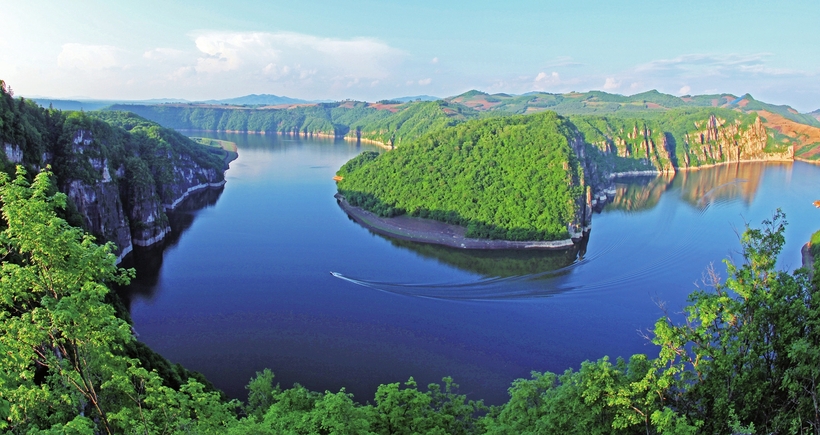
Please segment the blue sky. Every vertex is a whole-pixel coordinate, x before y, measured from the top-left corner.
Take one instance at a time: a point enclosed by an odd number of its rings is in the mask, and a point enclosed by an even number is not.
[[[95,1],[57,2],[37,0],[13,0],[2,5],[3,24],[0,28],[0,75],[19,95],[113,99],[183,98],[193,100],[227,98],[253,93],[269,93],[307,99],[345,99],[376,100],[417,94],[451,96],[473,88],[489,92],[522,93],[535,90],[554,92],[601,90],[628,95],[652,89],[677,95],[727,92],[737,94],[750,93],[758,99],[809,111],[820,108],[820,47],[819,42],[820,4],[815,0],[781,2],[743,1],[447,1],[186,1]]]

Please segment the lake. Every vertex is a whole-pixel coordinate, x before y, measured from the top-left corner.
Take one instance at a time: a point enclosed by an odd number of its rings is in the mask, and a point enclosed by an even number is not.
[[[390,240],[374,234],[350,220],[335,202],[334,171],[359,152],[377,148],[338,140],[294,138],[286,136],[209,133],[209,137],[237,142],[239,155],[227,172],[225,188],[192,198],[170,216],[174,233],[161,247],[137,250],[125,265],[137,267],[138,279],[123,292],[140,339],[170,360],[200,372],[231,397],[246,399],[245,385],[256,372],[269,367],[284,388],[298,382],[314,391],[337,391],[343,387],[360,401],[371,400],[378,384],[407,381],[411,376],[422,386],[451,375],[464,395],[493,404],[505,402],[511,381],[536,371],[562,372],[587,360],[643,353],[656,357],[657,349],[640,335],[664,314],[658,304],[662,301],[671,313],[678,313],[710,264],[724,273],[723,258],[738,257],[738,235],[746,222],[757,227],[779,207],[788,215],[787,243],[778,265],[791,270],[800,266],[800,247],[820,225],[820,212],[811,203],[820,197],[820,167],[807,164],[741,164],[692,171],[669,177],[618,179],[616,199],[595,216],[587,245],[577,253],[472,252]]]

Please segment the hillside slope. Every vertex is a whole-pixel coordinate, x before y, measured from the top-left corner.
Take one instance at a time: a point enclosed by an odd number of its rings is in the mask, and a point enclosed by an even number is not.
[[[604,154],[611,163],[614,172],[653,169],[666,172],[730,162],[749,161],[788,161],[794,158],[792,142],[780,142],[774,133],[770,134],[764,126],[763,118],[755,114],[745,114],[734,110],[717,108],[680,108],[667,111],[648,118],[617,116],[600,116],[582,115],[569,117],[584,135],[585,141],[593,145]]]
[[[588,214],[585,201],[584,171],[577,156],[583,144],[571,122],[551,112],[538,115],[496,118],[466,122],[453,127],[436,130],[391,152],[377,156],[373,153],[364,153],[340,168],[338,189],[352,205],[365,208],[383,216],[405,214],[433,219],[467,227],[467,237],[515,240],[564,240],[584,228]]]
[[[59,190],[67,194],[69,201],[68,219],[74,224],[81,226],[101,240],[114,242],[117,246],[116,253],[121,257],[128,253],[134,245],[150,245],[162,239],[170,230],[165,210],[172,208],[192,192],[203,188],[221,186],[224,182],[224,163],[218,156],[180,134],[130,113],[116,112],[66,112],[44,109],[29,100],[12,98],[0,80],[0,140],[2,147],[0,162],[4,171],[13,173],[15,165],[24,165],[31,174],[50,165],[54,172]]]
[[[593,133],[590,141],[609,154],[616,148],[617,166],[623,170],[686,168],[737,160],[820,160],[820,111],[814,114],[801,114],[789,106],[774,105],[756,100],[750,95],[719,94],[678,97],[653,90],[630,96],[626,96],[597,91],[561,94],[534,92],[521,95],[489,94],[475,90],[443,100],[402,102],[390,100],[371,103],[353,101],[257,107],[185,104],[141,105],[115,105],[110,109],[131,111],[167,127],[177,129],[314,135],[318,134],[357,140],[367,140],[391,147],[400,146],[427,133],[473,119],[538,113],[549,110],[579,120],[579,128],[593,117],[604,118],[610,127],[586,129],[585,133]],[[683,125],[678,119],[679,115],[686,119],[689,125]],[[753,117],[759,117],[761,125],[757,125]]]

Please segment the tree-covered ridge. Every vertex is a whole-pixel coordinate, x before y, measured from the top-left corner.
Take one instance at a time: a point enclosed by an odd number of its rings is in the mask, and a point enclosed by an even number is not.
[[[567,120],[551,112],[538,115],[496,118],[472,121],[432,132],[391,152],[376,157],[372,154],[364,154],[352,160],[340,169],[339,190],[351,204],[371,210],[382,216],[392,216],[403,213],[465,226],[468,237],[516,240],[555,240],[569,237],[569,230],[576,231],[578,213],[584,190],[583,171],[571,143],[575,138],[575,129]]]
[[[117,269],[109,245],[99,246],[55,214],[67,198],[54,190],[49,172],[42,172],[29,184],[21,168],[14,181],[0,173],[3,230],[0,236],[0,430],[13,434],[71,434],[128,433],[151,434],[509,434],[646,434],[817,433],[820,429],[820,365],[820,300],[818,262],[812,282],[804,269],[792,274],[774,269],[783,242],[785,219],[779,212],[760,229],[747,228],[741,238],[741,264],[727,263],[727,279],[721,283],[712,272],[707,287],[692,294],[683,324],[664,317],[657,322],[650,338],[660,348],[657,359],[640,354],[613,362],[606,357],[560,374],[534,372],[531,378],[513,381],[508,402],[491,408],[466,398],[449,378],[422,391],[415,382],[381,384],[372,399],[360,404],[344,391],[318,393],[297,385],[282,389],[269,369],[258,373],[248,384],[248,402],[226,401],[192,377],[174,386],[165,385],[157,373],[124,353],[134,340],[129,327],[104,300],[110,283],[128,281],[132,272]]]
[[[393,114],[376,119],[361,119],[351,124],[351,128],[361,132],[361,137],[398,147],[405,143],[416,139],[427,133],[444,127],[453,126],[464,121],[477,118],[478,112],[460,105],[447,103],[441,100],[426,102],[414,102],[405,104],[403,109]]]
[[[113,105],[108,110],[131,112],[169,128],[181,130],[197,130],[286,133],[328,134],[334,136],[335,130],[328,108],[322,105],[313,105],[301,106],[290,109],[259,109],[234,107],[226,108],[198,105]]]
[[[65,165],[59,160],[70,158],[72,144],[78,131],[89,131],[100,145],[96,151],[100,157],[108,161],[111,172],[115,172],[130,156],[136,154],[144,158],[157,157],[156,163],[167,162],[184,156],[204,167],[222,170],[225,166],[213,153],[177,132],[127,112],[66,112],[42,108],[31,101],[21,98],[15,100],[3,87],[0,91],[0,141],[20,150],[22,163],[31,168],[40,168],[52,162],[59,181],[65,178],[84,179],[94,176],[73,165]],[[13,162],[9,162],[12,156],[5,155],[5,161],[7,172],[13,172]]]
[[[193,159],[200,166],[221,170],[225,167],[218,157],[218,154],[174,130],[167,128],[129,112],[106,111],[90,112],[92,117],[103,121],[110,126],[122,128],[132,136],[144,137],[155,143],[155,147],[152,151],[158,154],[166,152],[171,154],[174,159],[186,155]]]
[[[403,141],[414,139],[430,131],[477,117],[477,112],[464,106],[438,101],[429,102],[419,101],[391,104],[374,104],[351,101],[336,102],[283,108],[220,107],[196,105],[113,105],[108,110],[130,111],[169,128],[188,130],[229,131],[297,134],[319,134],[356,139],[369,139],[388,145],[398,145]]]
[[[747,113],[763,110],[781,115],[795,122],[820,127],[820,122],[810,114],[801,114],[787,105],[774,105],[757,100],[748,94],[739,97],[729,94],[700,95],[679,97],[654,90],[628,96],[599,91],[577,92],[558,94],[543,92],[531,92],[521,95],[490,94],[474,90],[444,100],[464,105],[480,111],[490,111],[520,114],[546,110],[551,110],[563,115],[577,115],[614,114],[650,116],[654,113],[659,113],[678,108],[725,108]]]
[[[774,141],[774,137],[759,129],[755,130],[759,117],[754,114],[747,114],[729,109],[713,108],[679,108],[648,116],[637,117],[615,114],[607,116],[577,115],[569,117],[583,135],[586,142],[592,144],[611,157],[615,172],[645,169],[672,170],[738,160],[757,152],[786,153],[787,147]]]
[[[756,100],[747,94],[741,97],[723,94],[678,97],[653,90],[630,96],[626,96],[597,91],[556,94],[533,92],[521,95],[495,94],[474,91],[437,101],[383,101],[376,103],[350,101],[297,105],[284,108],[183,104],[149,105],[116,105],[112,109],[132,111],[167,127],[177,129],[302,134],[319,134],[375,141],[385,145],[399,146],[429,132],[473,119],[535,113],[550,110],[566,116],[612,120],[621,119],[659,134],[646,140],[660,146],[663,141],[661,132],[669,134],[667,138],[668,156],[663,149],[650,149],[625,135],[616,138],[623,125],[600,129],[610,142],[621,141],[621,155],[616,153],[609,163],[619,170],[686,168],[723,162],[727,156],[714,157],[713,149],[692,149],[685,135],[695,132],[713,116],[725,121],[742,123],[745,128],[751,118],[760,117],[767,138],[760,137],[757,142],[767,142],[767,152],[779,153],[794,145],[794,157],[804,160],[820,160],[820,121],[810,114],[801,114],[787,106],[778,106]],[[721,144],[713,144],[719,151]]]
[[[189,155],[203,166],[221,168],[221,164],[215,161],[208,151],[174,131],[126,112],[66,112],[42,108],[30,100],[22,98],[15,99],[6,91],[4,82],[0,81],[0,137],[3,143],[15,146],[21,151],[23,162],[32,167],[42,167],[53,156],[59,156],[78,130],[90,130],[109,145],[101,152],[114,163],[119,163],[131,137],[122,131],[145,136],[156,145],[166,148],[176,155],[183,153]]]

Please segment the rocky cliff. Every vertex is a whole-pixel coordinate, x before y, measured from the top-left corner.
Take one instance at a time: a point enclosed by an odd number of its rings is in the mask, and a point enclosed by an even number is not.
[[[782,149],[766,149],[770,138],[759,116],[754,118],[754,122],[747,126],[743,126],[741,119],[730,122],[712,115],[705,122],[695,123],[697,130],[684,135],[685,152],[681,166],[685,168],[732,162],[749,161],[791,161],[794,157],[793,147],[786,147]]]
[[[70,143],[70,157],[65,163],[89,166],[91,176],[85,180],[70,178],[60,180],[59,187],[69,198],[82,218],[85,229],[104,240],[114,242],[118,248],[117,254],[123,256],[132,250],[132,239],[129,229],[129,222],[124,211],[123,202],[119,192],[118,182],[111,175],[108,159],[102,156],[101,144],[94,141],[93,134],[90,130],[77,130]],[[53,164],[50,160],[43,164]]]
[[[59,188],[66,193],[73,203],[87,230],[104,240],[113,242],[118,248],[116,252],[121,258],[135,246],[149,246],[162,240],[171,230],[166,212],[175,208],[192,193],[204,189],[220,187],[224,185],[223,167],[212,164],[204,165],[190,154],[170,146],[119,147],[110,143],[112,136],[103,131],[96,135],[93,128],[77,130],[74,134],[69,151],[59,163],[76,167],[85,167],[85,171],[65,171],[55,166]],[[125,136],[130,139],[140,134],[136,132]],[[115,154],[108,158],[104,156]]]
[[[775,141],[775,133],[768,130],[759,116],[755,114],[744,114],[724,109],[704,110],[671,111],[648,119],[590,116],[570,117],[588,143],[598,152],[597,161],[599,166],[608,167],[611,173],[628,173],[638,171],[672,172],[719,164],[746,161],[794,161],[794,148]]]
[[[0,166],[7,172],[12,172],[17,164],[27,167],[30,175],[49,165],[55,175],[57,188],[69,197],[69,207],[65,215],[72,223],[81,225],[100,240],[113,242],[117,247],[115,252],[121,259],[136,246],[147,246],[158,242],[168,235],[171,229],[166,212],[180,205],[185,198],[200,190],[221,187],[224,183],[225,162],[208,149],[175,132],[132,114],[113,112],[94,114],[43,109],[28,101],[12,98],[0,85]]]

